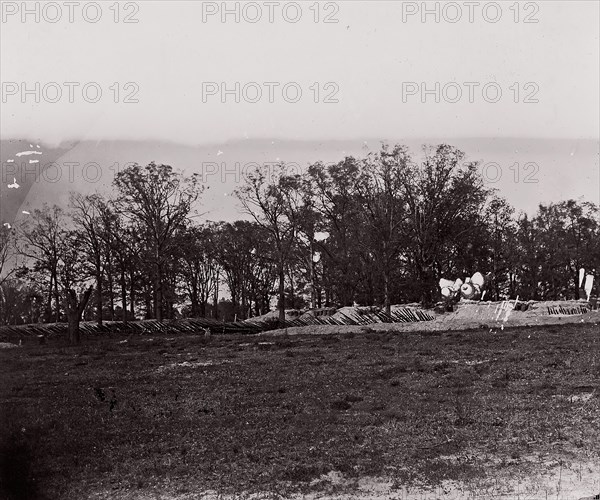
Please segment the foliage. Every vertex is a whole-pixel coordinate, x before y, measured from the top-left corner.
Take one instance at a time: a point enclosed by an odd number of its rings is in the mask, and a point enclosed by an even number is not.
[[[313,163],[301,174],[282,165],[250,172],[237,193],[247,220],[199,224],[195,205],[204,189],[196,175],[189,177],[167,165],[133,165],[116,174],[113,196],[72,194],[70,213],[56,206],[34,210],[21,227],[9,230],[4,225],[0,233],[0,322],[65,321],[65,299],[72,289],[79,298],[94,283],[94,303],[83,311],[84,319],[125,320],[140,318],[170,319],[184,316],[241,319],[267,314],[276,303],[281,319],[285,308],[347,306],[355,303],[388,307],[392,304],[419,301],[427,304],[439,300],[438,279],[470,276],[476,271],[493,274],[486,298],[556,299],[579,298],[579,268],[596,275],[600,269],[600,210],[590,202],[567,200],[540,206],[534,215],[518,213],[494,191],[485,187],[474,162],[467,161],[465,153],[451,146],[424,147],[422,156],[416,160],[404,145],[385,145],[363,158],[347,157],[334,164]],[[19,252],[20,265],[9,264],[14,248]]]

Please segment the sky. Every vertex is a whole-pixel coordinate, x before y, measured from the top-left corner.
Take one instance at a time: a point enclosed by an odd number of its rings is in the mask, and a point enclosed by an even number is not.
[[[139,2],[81,2],[72,9],[64,2],[3,2],[0,41],[0,74],[2,82],[0,138],[29,138],[51,144],[74,139],[126,139],[171,141],[191,145],[270,137],[292,140],[447,137],[491,137],[597,139],[599,135],[599,39],[600,1],[482,2],[396,2],[360,1],[325,2]]]

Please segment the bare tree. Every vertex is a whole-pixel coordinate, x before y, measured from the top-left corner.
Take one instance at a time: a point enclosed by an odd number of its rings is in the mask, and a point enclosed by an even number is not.
[[[210,299],[214,294],[218,279],[219,266],[216,256],[215,242],[216,230],[210,226],[192,226],[180,234],[180,278],[191,304],[191,317],[206,317],[206,307]]]
[[[52,314],[52,304],[53,298],[55,304],[54,319],[59,322],[60,316],[60,308],[61,302],[59,296],[58,269],[62,241],[65,237],[65,219],[63,210],[55,205],[51,207],[44,205],[43,209],[37,209],[33,211],[19,231],[19,253],[30,261],[32,267],[27,269],[46,283],[46,321],[50,321]]]
[[[103,298],[103,272],[102,257],[103,253],[101,233],[101,216],[100,209],[103,202],[102,197],[96,194],[88,195],[83,195],[79,193],[72,193],[70,199],[70,203],[73,210],[72,219],[76,227],[80,230],[83,246],[82,250],[89,258],[94,268],[94,272],[96,281],[96,293],[97,325],[102,326]]]
[[[10,262],[16,254],[15,239],[15,229],[8,226],[1,225],[0,228],[0,286],[15,272],[16,268],[14,265],[10,268],[8,266]]]
[[[308,170],[313,196],[313,206],[319,218],[317,225],[332,234],[327,240],[319,243],[316,248],[322,252],[323,280],[327,306],[335,296],[341,305],[351,305],[360,279],[358,249],[356,244],[361,236],[361,209],[357,200],[356,185],[362,163],[354,157],[348,157],[335,164],[327,166],[321,163],[312,164]]]
[[[66,234],[60,245],[57,272],[63,298],[63,302],[68,324],[68,336],[70,343],[77,344],[81,342],[80,329],[80,324],[84,310],[88,303],[94,288],[88,285],[90,276],[86,271],[86,260],[87,260],[85,243],[78,232],[71,231]]]
[[[406,241],[409,236],[406,232],[406,212],[402,180],[406,170],[410,165],[411,161],[407,148],[397,145],[391,149],[384,144],[380,151],[369,155],[363,163],[363,167],[358,177],[357,190],[359,200],[362,210],[365,237],[361,241],[362,245],[373,255],[383,282],[384,307],[388,316],[391,311],[390,289],[391,283],[391,278],[397,263],[397,257],[405,246]]]
[[[419,286],[422,302],[431,304],[436,286],[436,260],[448,241],[467,240],[473,231],[472,216],[482,211],[490,192],[484,187],[483,182],[477,170],[477,162],[464,162],[465,153],[449,145],[440,145],[434,148],[424,148],[425,155],[422,163],[405,170],[402,180],[403,186],[403,195],[407,203],[407,231],[410,235],[409,256]]]
[[[257,223],[271,234],[275,246],[279,284],[278,285],[278,302],[279,318],[281,322],[285,321],[285,280],[286,266],[294,245],[298,221],[297,214],[300,203],[299,194],[300,175],[289,174],[287,167],[283,164],[279,164],[270,173],[259,167],[245,177],[246,184],[240,189],[236,191],[244,212],[252,217]]]
[[[148,252],[152,271],[154,311],[156,319],[163,320],[163,299],[166,286],[165,272],[176,244],[175,234],[185,228],[194,204],[202,191],[197,174],[187,177],[173,171],[172,167],[167,165],[157,165],[153,162],[145,167],[135,164],[116,174],[114,183],[120,193],[117,202],[118,211],[139,224]]]

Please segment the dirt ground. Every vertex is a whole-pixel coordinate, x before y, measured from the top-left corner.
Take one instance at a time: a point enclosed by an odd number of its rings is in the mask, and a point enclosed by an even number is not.
[[[347,479],[340,473],[332,472],[317,479],[318,483],[325,491],[307,494],[294,494],[284,497],[271,493],[254,493],[225,495],[212,491],[179,495],[157,493],[153,496],[107,496],[105,492],[99,492],[89,497],[97,500],[110,498],[127,499],[155,498],[162,500],[273,500],[285,498],[292,500],[489,500],[533,500],[537,499],[570,500],[593,500],[598,497],[588,493],[600,490],[600,461],[581,464],[570,464],[544,463],[539,465],[544,469],[541,475],[517,478],[507,475],[503,477],[495,477],[493,481],[463,483],[450,480],[444,481],[436,487],[400,486],[393,481],[374,477],[364,477],[357,480]],[[351,490],[351,493],[327,493],[327,489],[333,490],[340,489]]]
[[[600,334],[597,311],[581,317],[548,317],[554,323],[515,328],[507,320],[498,327],[457,330],[399,331],[412,325],[374,325],[370,327],[338,327],[329,335],[314,335],[313,327],[291,336],[141,336],[87,339],[77,348],[54,343],[0,350],[0,498],[44,500],[127,499],[294,499],[376,499],[586,499],[600,493]]]
[[[600,309],[594,310],[584,314],[549,314],[547,309],[559,306],[571,308],[580,301],[558,301],[533,303],[527,311],[512,310],[513,302],[503,304],[490,302],[478,303],[469,301],[458,305],[453,313],[435,314],[434,321],[426,321],[406,323],[378,323],[366,326],[358,325],[339,326],[335,325],[318,325],[310,327],[310,334],[316,334],[357,333],[366,331],[429,332],[438,332],[450,330],[466,330],[482,328],[488,328],[493,332],[511,327],[571,324],[600,324]],[[307,333],[306,327],[293,327],[266,332],[262,335],[299,335]]]

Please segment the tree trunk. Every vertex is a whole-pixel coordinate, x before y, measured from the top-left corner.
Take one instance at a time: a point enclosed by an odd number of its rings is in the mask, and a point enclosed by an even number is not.
[[[97,315],[97,325],[102,327],[102,322],[103,318],[102,313],[103,306],[102,285],[102,274],[101,263],[98,257],[96,260],[96,293]]]
[[[69,342],[72,344],[79,344],[81,340],[80,333],[80,329],[79,325],[80,321],[74,313],[68,312],[68,322]]]
[[[290,307],[293,308],[295,307],[295,295],[294,280],[291,269],[288,269],[289,274],[290,286],[290,298],[289,296]]]
[[[191,305],[191,316],[195,318],[198,317],[199,313],[199,302],[198,297],[197,286],[194,284],[192,284],[191,295],[190,293]]]
[[[314,271],[313,269],[311,273],[310,298],[310,308],[313,309],[317,308],[317,295],[318,297],[319,293],[317,290],[315,275]]]
[[[238,310],[238,292],[236,287],[231,286],[230,288],[231,294],[232,312],[234,316],[234,321],[236,317]]]
[[[215,279],[214,292],[213,299],[214,319],[218,319],[218,299],[220,280],[219,272],[217,271],[216,277]]]
[[[279,302],[278,306],[279,310],[279,320],[281,323],[285,323],[285,270],[284,263],[280,262],[279,269]]]
[[[55,271],[54,284],[54,293],[56,306],[55,317],[55,321],[57,324],[60,320],[60,298],[58,288],[58,280],[56,272]]]
[[[68,322],[68,332],[69,342],[72,344],[76,344],[80,343],[80,323],[83,312],[90,298],[94,288],[92,286],[85,291],[80,300],[78,300],[76,292],[72,289],[67,290],[66,295],[65,306]]]
[[[417,274],[421,291],[421,303],[425,306],[430,306],[433,302],[433,290],[435,286],[435,280],[431,270],[430,266],[423,265],[417,264]]]
[[[109,303],[110,320],[114,322],[114,284],[112,274],[112,266],[110,266],[109,269],[108,279]]]
[[[125,272],[122,268],[121,275],[121,284],[122,306],[122,319],[123,323],[127,324],[127,290],[125,276]]]
[[[130,312],[132,317],[135,321],[135,289],[134,272],[130,272]]]
[[[383,275],[384,287],[384,302],[385,312],[387,316],[391,316],[391,309],[389,289],[389,283],[390,279],[389,274],[389,266],[385,267]]]
[[[157,268],[156,278],[155,283],[155,317],[158,321],[162,321],[162,305],[163,300],[162,287],[162,278],[161,273],[159,268]]]
[[[51,274],[50,279],[49,291],[48,295],[47,302],[44,314],[44,319],[43,317],[44,322],[49,323],[51,322],[52,314],[52,304],[53,290],[54,276],[55,275]]]
[[[243,321],[247,318],[247,313],[246,309],[247,305],[247,291],[245,282],[243,280],[242,284],[241,297],[241,312],[240,316]]]
[[[150,288],[150,283],[145,287],[144,292],[145,314],[145,319],[154,319],[153,306],[154,290]]]

